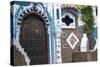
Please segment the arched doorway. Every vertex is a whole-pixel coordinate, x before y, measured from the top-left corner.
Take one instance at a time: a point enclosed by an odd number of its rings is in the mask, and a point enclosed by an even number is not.
[[[34,13],[30,13],[30,14],[25,15],[22,20],[21,23],[20,31],[19,40],[20,44],[24,49],[31,61],[30,60],[30,65],[37,64],[48,64],[49,62],[49,53],[48,38],[47,29],[46,24],[43,18],[39,15]]]

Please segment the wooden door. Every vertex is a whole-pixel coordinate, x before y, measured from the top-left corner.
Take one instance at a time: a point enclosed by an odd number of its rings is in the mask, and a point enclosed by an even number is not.
[[[20,39],[20,43],[31,60],[30,64],[32,65],[35,64],[45,64],[49,63],[48,56],[49,58],[48,52],[49,54],[48,49],[48,41],[47,30],[43,19],[38,15],[32,14],[28,14],[30,15],[25,16],[22,21],[21,23],[20,36],[19,35]]]

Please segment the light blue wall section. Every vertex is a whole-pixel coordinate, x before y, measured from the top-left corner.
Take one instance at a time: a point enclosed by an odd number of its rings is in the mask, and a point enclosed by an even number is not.
[[[54,23],[53,19],[54,21],[53,16],[50,15],[54,13],[51,13],[51,11],[50,12],[48,11],[49,7],[44,7],[47,9],[45,11],[47,14],[49,22],[49,35],[50,33],[49,37],[50,36],[49,40],[50,50],[50,64],[54,64],[55,63],[54,60],[55,57],[54,56],[55,51],[54,50],[55,45],[55,41],[54,28]],[[53,10],[51,8],[52,12]]]

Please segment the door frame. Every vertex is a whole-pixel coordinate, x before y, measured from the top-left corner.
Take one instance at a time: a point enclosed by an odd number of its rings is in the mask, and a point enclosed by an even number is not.
[[[41,17],[44,22],[45,25],[45,29],[46,29],[46,38],[47,38],[47,41],[46,42],[47,42],[47,49],[49,50],[47,52],[48,52],[48,64],[50,64],[50,50],[49,49],[50,49],[50,42],[49,42],[50,40],[49,40],[50,35],[49,35],[49,31],[48,30],[49,30],[49,27],[48,27],[48,17],[45,14],[42,14],[42,13],[38,12],[36,10],[34,10],[30,12],[26,12],[26,11],[29,11],[30,9],[27,10],[23,12],[23,13],[21,13],[20,17],[19,17],[19,21],[17,22],[17,32],[16,32],[16,45],[22,45],[20,44],[19,37],[20,36],[20,28],[21,28],[21,24],[24,17],[25,17],[30,14],[38,15],[39,17]],[[26,12],[26,13],[25,13]]]

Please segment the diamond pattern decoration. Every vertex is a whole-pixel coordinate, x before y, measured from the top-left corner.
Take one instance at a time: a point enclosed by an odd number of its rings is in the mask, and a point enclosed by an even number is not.
[[[72,32],[66,40],[69,45],[73,50],[77,44],[79,41],[79,40],[76,35]]]

